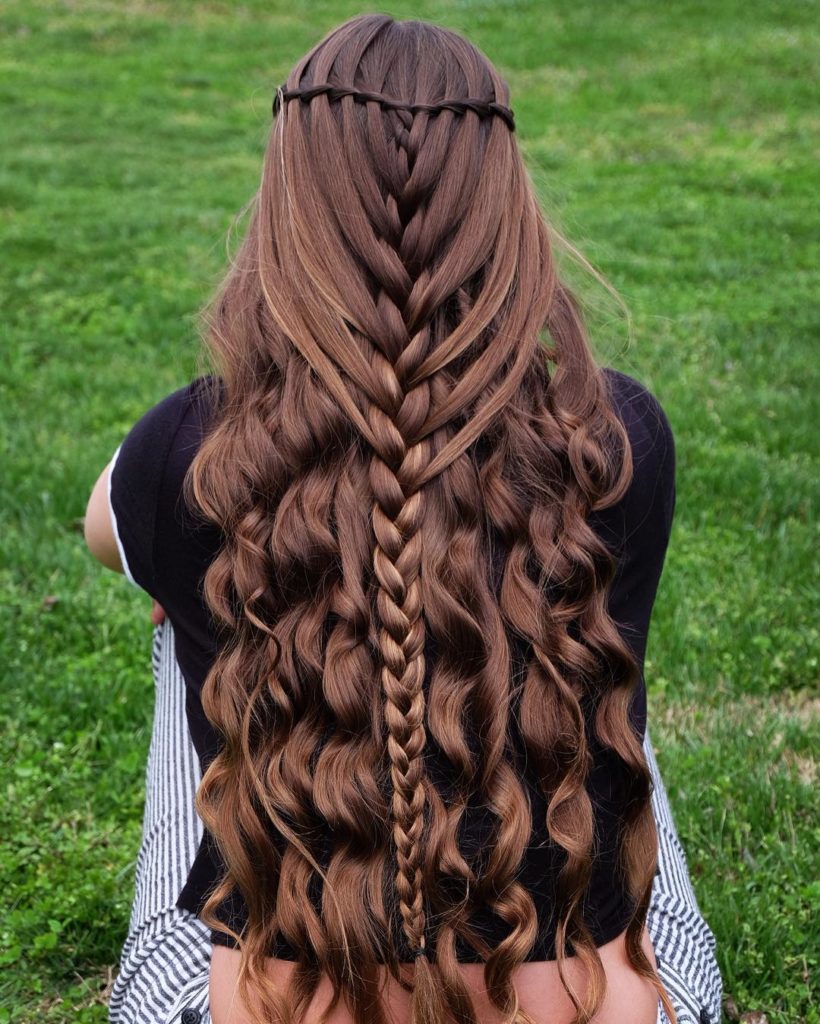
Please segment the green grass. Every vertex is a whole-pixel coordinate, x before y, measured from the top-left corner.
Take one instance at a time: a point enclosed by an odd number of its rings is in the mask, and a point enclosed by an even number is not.
[[[600,359],[640,378],[660,397],[676,435],[678,456],[678,510],[653,620],[646,667],[652,730],[703,910],[716,932],[727,991],[740,1013],[762,1011],[771,1024],[820,1021],[813,976],[817,971],[818,827],[812,800],[818,739],[816,522],[818,180],[812,58],[816,53],[815,4],[756,0],[728,2],[453,0],[393,4],[389,13],[430,18],[464,32],[490,55],[510,81],[521,141],[547,214],[611,280],[633,311],[633,335],[587,283],[594,343]],[[344,2],[5,1],[0,12],[0,203],[3,372],[0,378],[0,436],[3,452],[0,593],[3,604],[2,800],[0,817],[0,1022],[104,1022],[103,994],[125,936],[140,829],[143,776],[152,710],[147,599],[95,564],[85,550],[79,524],[93,480],[136,417],[196,370],[194,315],[225,264],[224,239],[235,213],[256,189],[273,88],[299,56],[332,25],[363,9]]]

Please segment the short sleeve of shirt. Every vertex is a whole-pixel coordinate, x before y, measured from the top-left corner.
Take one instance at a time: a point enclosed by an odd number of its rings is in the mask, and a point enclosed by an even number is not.
[[[125,574],[129,580],[153,597],[157,597],[157,577],[155,561],[155,539],[159,500],[169,455],[197,385],[197,381],[169,395],[145,413],[131,429],[115,453],[109,478],[109,503],[113,528]]]

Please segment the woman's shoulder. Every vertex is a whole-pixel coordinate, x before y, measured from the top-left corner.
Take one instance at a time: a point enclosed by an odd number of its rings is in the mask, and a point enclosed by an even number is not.
[[[171,483],[180,482],[202,442],[220,402],[223,393],[221,380],[211,374],[199,377],[171,394],[156,407],[158,411],[167,403],[167,415],[169,428],[165,472],[166,477]],[[163,419],[163,414],[159,412],[159,418]]]
[[[222,379],[210,374],[197,377],[169,394],[154,406],[146,415],[160,423],[170,424],[172,420],[178,425],[191,418],[205,427],[218,406],[223,394]]]
[[[624,495],[616,504],[592,514],[590,520],[606,533],[630,544],[638,558],[647,557],[640,545],[650,545],[664,550],[670,536],[676,501],[676,443],[669,417],[659,399],[648,386],[629,374],[612,367],[603,367],[603,375],[608,385],[611,402],[628,435],[633,463],[632,479]]]
[[[109,500],[127,576],[152,595],[157,583],[156,551],[157,538],[186,526],[183,504],[179,500],[185,475],[202,441],[221,391],[219,379],[205,374],[168,394],[145,411],[127,433],[114,456],[110,477]]]
[[[117,451],[112,479],[116,486],[136,498],[138,492],[149,493],[154,491],[167,471],[167,464],[171,457],[192,456],[191,447],[194,442],[198,443],[207,424],[218,390],[216,379],[210,376],[201,376],[168,394],[145,411],[128,431]]]
[[[173,441],[177,430],[183,421],[189,418],[205,420],[219,393],[219,380],[211,375],[202,375],[168,394],[147,409],[134,424],[125,438],[121,447],[130,450],[144,458],[152,454],[159,455],[165,452]]]
[[[633,457],[643,461],[650,457],[662,461],[670,457],[674,460],[674,433],[667,413],[656,394],[646,385],[636,378],[614,367],[609,366],[601,368],[613,406],[628,432],[633,450]]]

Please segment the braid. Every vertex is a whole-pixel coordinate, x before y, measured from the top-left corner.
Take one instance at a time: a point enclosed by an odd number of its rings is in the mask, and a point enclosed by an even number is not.
[[[430,442],[410,440],[426,421],[430,410],[430,388],[427,379],[408,389],[407,383],[425,355],[427,327],[415,325],[416,341],[412,346],[410,301],[415,282],[406,271],[398,279],[393,275],[382,276],[376,300],[385,328],[373,350],[373,370],[383,385],[384,402],[370,404],[369,427],[382,444],[370,463],[375,542],[373,565],[378,586],[377,609],[387,743],[392,789],[392,822],[396,859],[395,885],[404,934],[416,963],[414,1000],[419,1006],[412,1019],[433,1023],[441,1018],[427,956],[422,868],[422,841],[426,800],[424,770],[425,718],[425,632],[421,573],[424,508],[424,490],[418,482],[420,473],[429,464]],[[387,239],[404,268],[416,264],[408,250],[407,225],[414,219],[425,190],[412,175],[417,155],[412,111],[395,109],[397,178],[405,184],[395,196],[389,190],[383,207]]]
[[[408,450],[400,443],[396,445],[397,465],[391,467],[374,455],[370,475],[375,498],[373,517],[375,534],[374,567],[379,586],[378,607],[382,627],[379,639],[383,663],[382,676],[388,737],[387,742],[393,785],[393,828],[398,864],[396,881],[405,933],[412,949],[425,954],[423,897],[421,887],[420,848],[425,800],[423,781],[424,719],[424,631],[420,579],[422,491],[406,494],[399,482],[403,463],[416,461],[422,445]],[[380,410],[373,418],[384,424],[373,423],[375,429],[394,426]]]

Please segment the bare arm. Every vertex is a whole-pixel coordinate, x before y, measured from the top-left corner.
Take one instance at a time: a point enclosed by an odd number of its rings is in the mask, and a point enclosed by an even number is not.
[[[84,534],[86,543],[93,556],[106,567],[120,573],[124,572],[119,553],[112,523],[108,496],[109,480],[111,465],[110,461],[103,470],[95,484],[88,502],[84,522]]]

